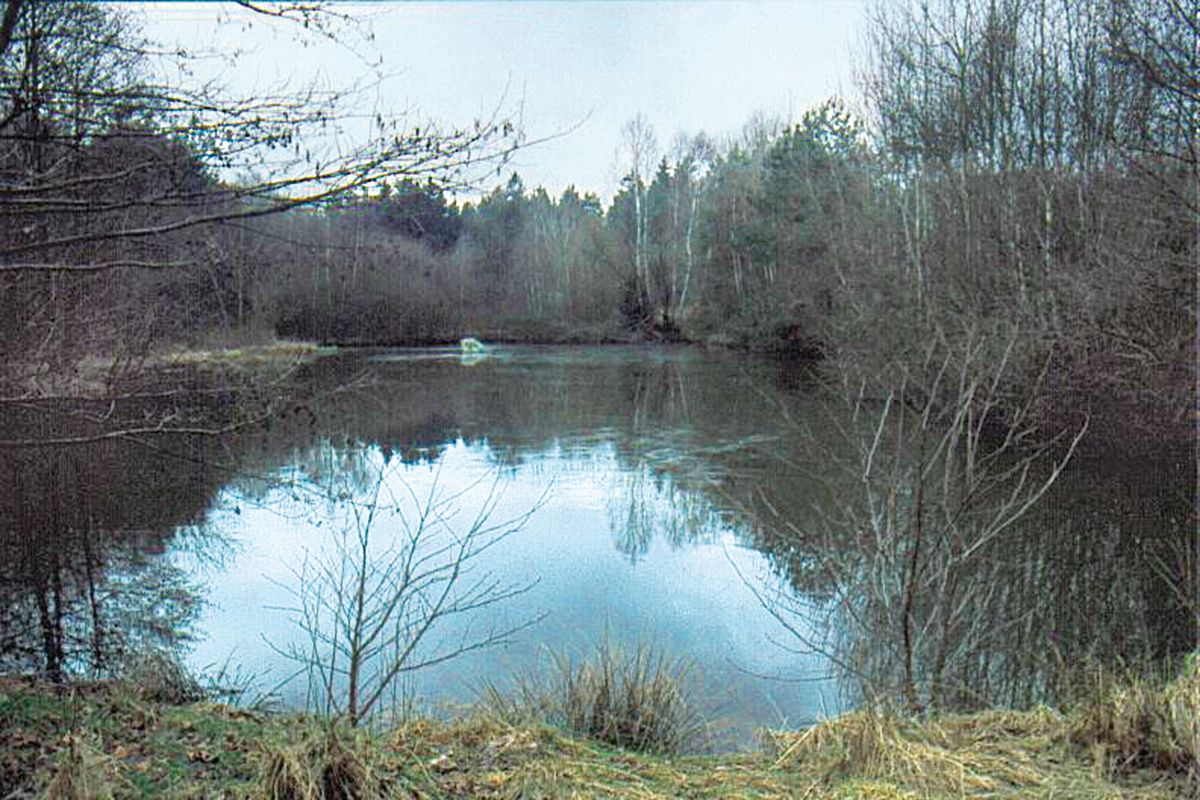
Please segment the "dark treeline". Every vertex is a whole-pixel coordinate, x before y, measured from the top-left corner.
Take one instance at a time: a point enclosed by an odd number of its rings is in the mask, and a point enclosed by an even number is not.
[[[221,169],[249,151],[300,150],[298,116],[327,117],[299,102],[281,114],[200,116],[201,98],[181,99],[144,79],[149,51],[122,17],[100,5],[8,3],[17,13],[0,69],[4,78],[2,267],[5,359],[11,381],[68,368],[88,353],[133,363],[157,346],[273,334],[341,343],[432,343],[468,335],[531,341],[677,339],[787,347],[857,365],[867,376],[918,361],[931,340],[952,348],[972,331],[1017,344],[1015,380],[1053,396],[1133,399],[1154,423],[1185,422],[1194,352],[1196,176],[1196,19],[1171,0],[1134,4],[1094,0],[1007,0],[880,8],[872,19],[862,77],[865,112],[856,116],[832,99],[790,124],[758,121],[733,140],[681,136],[661,152],[645,120],[636,117],[621,134],[626,176],[609,206],[572,188],[555,198],[515,176],[474,203],[449,200],[455,158],[433,158],[460,140],[412,132],[403,162],[371,171],[365,162],[314,167],[299,183],[281,177],[251,185],[223,183]]]

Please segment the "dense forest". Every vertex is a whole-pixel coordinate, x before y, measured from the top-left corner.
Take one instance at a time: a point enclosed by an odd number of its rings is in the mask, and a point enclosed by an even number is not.
[[[1194,362],[1197,156],[1196,16],[1176,0],[1132,4],[1079,0],[881,5],[872,15],[860,113],[833,98],[792,121],[756,121],[737,137],[682,136],[661,148],[645,119],[634,117],[622,133],[625,178],[610,204],[573,187],[555,198],[516,175],[475,202],[450,200],[473,166],[497,167],[523,141],[508,121],[497,117],[454,131],[381,128],[362,150],[323,165],[307,152],[302,137],[338,114],[337,97],[295,97],[237,101],[150,82],[149,61],[160,56],[117,8],[86,3],[7,3],[0,33],[4,216],[0,235],[6,392],[24,394],[100,355],[118,372],[167,344],[282,336],[346,344],[435,343],[469,335],[520,341],[683,340],[792,349],[876,372],[888,363],[917,364],[931,340],[954,348],[974,331],[992,342],[1015,342],[1013,382],[1057,398],[1129,398],[1148,425],[1188,427]],[[231,178],[234,168],[255,168],[256,180]]]

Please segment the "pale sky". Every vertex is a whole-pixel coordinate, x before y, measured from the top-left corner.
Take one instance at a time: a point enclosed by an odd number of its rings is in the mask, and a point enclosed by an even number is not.
[[[650,2],[496,2],[407,2],[335,3],[334,9],[365,21],[375,38],[357,43],[358,58],[349,48],[308,37],[295,25],[281,26],[221,3],[142,3],[134,7],[148,36],[170,46],[244,51],[233,68],[212,66],[235,91],[250,92],[286,81],[298,86],[314,79],[336,86],[371,73],[364,61],[381,60],[386,79],[376,90],[380,106],[442,121],[446,126],[465,125],[506,101],[510,108],[519,105],[525,133],[533,139],[565,131],[561,137],[519,153],[512,166],[530,187],[542,185],[555,195],[571,184],[609,199],[623,173],[617,158],[621,128],[639,112],[652,124],[661,151],[668,149],[678,132],[736,136],[756,113],[788,120],[829,96],[855,97],[852,57],[860,39],[867,0],[780,0],[776,2]]]

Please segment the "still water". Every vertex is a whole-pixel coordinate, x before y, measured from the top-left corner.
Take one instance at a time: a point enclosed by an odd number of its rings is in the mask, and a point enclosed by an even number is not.
[[[833,583],[820,547],[846,549],[838,564],[858,564],[853,538],[817,537],[823,502],[850,503],[856,487],[833,484],[830,436],[844,427],[824,411],[821,392],[799,362],[691,348],[586,348],[500,347],[482,360],[436,350],[350,351],[323,357],[291,374],[263,378],[259,393],[203,392],[205,424],[229,423],[223,436],[119,437],[64,447],[13,449],[1,466],[0,669],[93,674],[116,668],[123,653],[146,645],[178,647],[191,667],[253,677],[253,691],[274,691],[286,704],[304,704],[306,683],[284,652],[309,642],[295,609],[321,586],[315,570],[365,530],[370,564],[402,551],[429,508],[426,542],[460,542],[479,520],[491,545],[469,559],[466,583],[511,597],[440,621],[422,640],[409,663],[431,660],[493,636],[504,641],[405,675],[400,687],[422,709],[435,711],[474,701],[481,687],[545,673],[555,653],[579,658],[603,638],[628,648],[644,642],[694,664],[709,718],[726,730],[725,743],[748,743],[756,726],[799,726],[855,702],[844,670],[808,645],[831,632],[807,627],[834,598],[851,610],[857,601]],[[1044,502],[966,577],[985,623],[1004,634],[976,636],[961,664],[986,701],[1020,705],[1053,696],[1063,663],[1169,656],[1192,647],[1190,620],[1161,584],[1193,522],[1187,456],[1155,445],[1136,450],[1085,446]],[[11,407],[0,421],[6,438],[65,436],[165,412],[187,420],[173,393],[152,408]],[[887,618],[856,632],[860,653],[896,634]]]
[[[194,624],[199,636],[188,657],[195,668],[234,663],[293,705],[304,703],[304,677],[284,683],[297,665],[279,653],[305,635],[296,625],[297,588],[313,576],[310,564],[347,532],[358,533],[353,511],[377,513],[369,531],[376,548],[403,547],[422,509],[433,503],[450,519],[438,536],[463,536],[484,509],[503,537],[471,563],[472,575],[519,591],[508,599],[434,626],[411,658],[415,662],[517,627],[503,642],[415,671],[404,686],[425,707],[472,702],[485,681],[504,687],[510,678],[547,672],[554,654],[587,656],[602,638],[630,650],[643,642],[692,663],[713,720],[746,736],[757,726],[803,724],[842,707],[825,661],[778,645],[783,630],[760,600],[764,590],[783,591],[785,581],[743,535],[733,502],[718,491],[735,469],[734,456],[785,435],[783,421],[760,398],[744,398],[737,385],[763,379],[739,360],[684,350],[566,350],[508,347],[487,358],[465,361],[454,353],[423,351],[375,353],[355,360],[374,380],[361,394],[377,394],[379,414],[367,429],[347,428],[295,449],[255,480],[222,487],[198,527],[227,546],[218,559],[206,552],[177,552],[172,563],[204,587],[204,604]],[[421,418],[430,429],[424,438],[380,437],[373,432]]]

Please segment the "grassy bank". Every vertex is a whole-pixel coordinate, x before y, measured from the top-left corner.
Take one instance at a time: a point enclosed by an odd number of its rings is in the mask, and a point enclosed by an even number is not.
[[[26,399],[55,398],[104,399],[123,391],[131,384],[162,382],[175,370],[245,372],[284,369],[336,351],[331,347],[322,347],[313,343],[277,340],[239,343],[231,340],[192,346],[173,346],[138,355],[77,354],[70,359],[68,366],[46,362],[26,363],[15,361],[7,365],[0,379],[0,389],[12,396]]]
[[[188,365],[195,366],[218,365],[238,365],[251,366],[284,362],[290,363],[307,360],[326,353],[334,352],[334,348],[322,347],[310,342],[278,340],[253,344],[190,348],[176,348],[156,354],[147,359],[146,366],[155,367]]]
[[[212,703],[173,705],[154,702],[119,684],[83,684],[64,691],[29,680],[12,678],[0,682],[0,786],[4,797],[98,798],[245,797],[283,798],[372,797],[439,798],[496,797],[664,797],[949,798],[953,797],[1162,798],[1192,796],[1189,772],[1195,769],[1196,725],[1196,682],[1134,696],[1127,690],[1109,692],[1101,704],[1065,716],[1052,711],[990,712],[915,722],[858,712],[801,732],[767,733],[759,751],[717,756],[657,756],[627,751],[541,725],[512,725],[482,714],[448,723],[422,719],[372,731],[331,730],[327,722],[304,716],[259,714]]]

